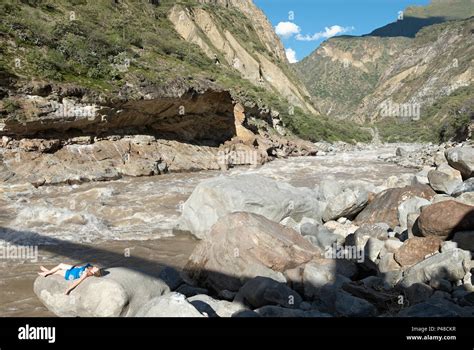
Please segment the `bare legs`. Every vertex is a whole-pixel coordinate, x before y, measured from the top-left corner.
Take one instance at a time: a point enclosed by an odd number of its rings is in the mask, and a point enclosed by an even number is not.
[[[37,274],[43,277],[46,277],[50,275],[55,274],[64,276],[64,272],[72,267],[71,265],[61,263],[55,267],[49,270],[44,267],[45,266],[40,266],[40,268],[42,272],[40,272]]]

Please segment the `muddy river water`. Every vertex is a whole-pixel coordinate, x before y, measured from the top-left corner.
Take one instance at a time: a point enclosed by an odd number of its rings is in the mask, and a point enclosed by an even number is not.
[[[200,181],[217,176],[235,176],[245,173],[255,173],[301,187],[313,187],[325,178],[367,180],[379,186],[390,176],[417,172],[377,159],[381,155],[394,155],[397,145],[392,145],[359,151],[354,151],[323,156],[280,159],[256,168],[236,168],[226,172],[209,171],[183,174],[172,174],[142,178],[127,178],[110,182],[45,187],[35,188],[30,185],[0,185],[0,254],[0,290],[0,316],[53,316],[33,294],[33,283],[40,265],[51,267],[61,262],[74,263],[86,262],[97,263],[103,266],[128,266],[156,272],[164,265],[182,268],[197,242],[191,235],[172,231],[180,214],[180,207]],[[37,248],[37,253],[32,256],[15,256],[12,249],[19,246]]]

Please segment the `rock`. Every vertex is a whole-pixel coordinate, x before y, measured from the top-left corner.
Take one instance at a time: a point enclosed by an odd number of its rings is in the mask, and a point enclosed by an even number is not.
[[[391,290],[390,291],[391,287],[381,279],[374,276],[370,276],[377,279],[377,282],[370,283],[372,282],[367,283],[367,281],[350,282],[343,285],[343,290],[358,298],[360,298],[369,302],[373,305],[379,310],[384,310],[397,299],[398,295],[397,291]]]
[[[457,197],[465,193],[474,192],[474,178],[470,178],[466,180],[461,184],[460,184],[453,190],[451,194],[453,197]]]
[[[321,231],[328,231],[326,227],[325,227],[321,224],[315,221],[309,221],[305,217],[305,220],[301,222],[300,221],[299,230],[302,236],[312,236],[317,237]]]
[[[155,298],[146,303],[137,313],[136,317],[189,317],[193,318],[198,317],[206,317],[198,311],[191,303],[187,301],[184,295],[173,292],[168,294]]]
[[[368,203],[368,192],[362,190],[358,190],[346,189],[340,193],[336,196],[334,198],[328,199],[328,203],[323,213],[322,219],[326,222],[332,220],[336,220],[342,217],[351,218],[358,214]]]
[[[396,156],[401,157],[407,156],[409,152],[404,149],[400,147],[399,146],[396,150]]]
[[[417,173],[415,174],[414,183],[412,184],[416,184],[429,185],[428,174],[431,170],[433,170],[437,169],[433,167],[423,167],[423,169]]]
[[[179,288],[176,289],[176,292],[185,296],[186,297],[192,297],[196,295],[204,294],[208,294],[209,291],[207,289],[194,286],[186,284],[182,284]]]
[[[375,306],[369,302],[361,298],[355,297],[348,293],[344,291],[340,291],[336,293],[335,311],[337,315],[347,317],[372,317],[377,315],[377,310]]]
[[[346,239],[346,246],[353,246],[361,248],[364,248],[368,240],[372,238],[383,241],[389,239],[388,232],[388,227],[382,224],[364,224],[353,233],[355,234],[349,235]]]
[[[386,240],[385,241],[384,247],[387,252],[392,253],[396,253],[404,243],[399,240],[395,238],[390,238]]]
[[[448,293],[452,291],[452,285],[450,281],[444,279],[436,278],[435,278],[430,281],[430,287],[432,287],[434,289],[443,291]]]
[[[208,287],[217,292],[221,290],[238,291],[247,280],[259,276],[268,277],[280,282],[287,282],[283,274],[287,270],[293,269],[321,256],[321,252],[295,231],[278,224],[259,215],[248,213],[235,213],[221,218],[213,227],[208,238],[197,245],[186,265],[185,270],[199,285]]]
[[[342,244],[345,240],[344,236],[339,235],[333,233],[323,226],[318,224],[313,226],[311,231],[306,228],[304,233],[311,233],[311,235],[306,235],[305,238],[309,240],[313,244],[319,248],[323,250],[327,249],[335,244]]]
[[[418,215],[421,211],[421,207],[431,205],[431,202],[423,198],[417,197],[412,197],[401,203],[398,207],[398,218],[400,226],[404,230],[408,228],[408,224],[407,219],[408,215],[412,213],[417,213]]]
[[[437,298],[433,297],[426,301],[404,309],[397,314],[397,317],[458,317],[462,316],[467,317],[472,316],[470,313],[458,305],[448,300],[441,298]]]
[[[359,226],[354,225],[351,223],[342,224],[336,221],[329,221],[322,225],[334,234],[341,236],[346,237],[350,234],[354,233],[359,227]]]
[[[459,203],[474,206],[474,192],[465,192],[456,197],[454,197],[447,195],[443,194],[439,194],[434,197],[432,201],[432,204],[436,204],[444,201],[448,201],[453,200]]]
[[[459,232],[456,232],[453,237],[452,241],[457,243],[457,246],[461,249],[469,251],[474,252],[474,231],[463,231]]]
[[[292,218],[290,217],[288,217],[284,219],[279,223],[282,225],[292,229],[296,231],[299,231],[299,226],[297,222]]]
[[[223,301],[214,299],[207,295],[202,294],[187,298],[188,302],[192,304],[200,313],[206,314],[210,317],[231,317],[235,314],[248,310],[245,306],[240,303],[234,302]]]
[[[183,285],[184,281],[179,272],[175,269],[171,267],[166,266],[161,270],[159,275],[158,277],[169,286],[170,290],[175,291],[182,283]]]
[[[463,193],[454,199],[456,201],[463,204],[474,206],[474,192],[466,192],[464,193]]]
[[[319,204],[311,190],[303,188],[297,188],[285,183],[279,183],[271,179],[255,175],[242,175],[234,177],[219,177],[204,181],[199,184],[185,203],[180,221],[179,228],[190,231],[199,238],[205,238],[214,224],[222,217],[233,212],[248,212],[261,215],[272,221],[281,222],[285,217],[290,217],[299,222],[304,216],[312,218],[320,218]]]
[[[302,299],[300,295],[285,284],[273,280],[265,277],[255,277],[245,283],[243,287],[239,291],[236,297],[236,299],[245,301],[248,304],[253,308],[259,308],[268,305],[276,305],[288,308],[299,308],[302,301]]]
[[[466,274],[470,269],[470,262],[471,258],[470,253],[459,249],[455,249],[447,252],[436,254],[412,266],[405,271],[403,279],[400,281],[399,285],[403,288],[407,288],[415,283],[426,283],[435,278],[448,280],[452,282],[456,282],[463,279]]]
[[[434,155],[434,164],[437,166],[444,164],[448,163],[447,162],[446,156],[445,156],[444,152],[440,151]]]
[[[320,183],[316,192],[319,200],[326,202],[331,200],[340,194],[344,189],[341,182],[334,180],[322,180]]]
[[[334,283],[336,279],[337,274],[336,267],[336,263],[333,259],[333,261],[328,261],[323,264],[309,263],[305,265],[303,275],[304,296],[309,299],[319,296],[321,291],[322,287],[328,284]]]
[[[458,248],[458,246],[456,242],[452,241],[443,241],[441,245],[441,252],[443,253],[448,251],[452,251]]]
[[[382,241],[376,238],[369,238],[364,248],[364,256],[374,262],[376,261],[379,256],[380,253],[385,244],[384,241]]]
[[[387,290],[391,288],[391,287],[383,278],[375,276],[369,276],[357,282],[351,282],[352,284],[356,283],[358,285],[362,285],[367,288],[379,290]]]
[[[407,232],[408,238],[411,238],[415,236],[422,236],[419,230],[417,223],[417,221],[419,217],[419,213],[411,213],[407,215]]]
[[[229,301],[233,301],[235,297],[237,294],[237,292],[233,292],[226,290],[220,290],[218,294],[218,298],[221,299]]]
[[[428,300],[431,296],[432,296],[434,292],[432,288],[426,284],[422,283],[414,283],[414,284],[404,290],[404,292],[411,306],[412,305]]]
[[[392,253],[388,253],[381,257],[381,258],[378,264],[378,270],[382,273],[386,273],[392,271],[396,271],[401,269],[400,265],[398,264],[394,258],[394,254]]]
[[[418,228],[423,236],[437,236],[444,239],[449,237],[456,232],[474,230],[474,206],[467,205],[450,200],[437,203],[427,207],[422,210],[417,223]]]
[[[452,168],[447,164],[442,164],[435,170],[431,170],[428,174],[428,178],[430,185],[435,191],[443,193],[450,194],[460,185],[462,184],[462,177],[460,172]]]
[[[470,147],[457,147],[446,151],[445,155],[447,159],[450,166],[460,171],[464,179],[467,179],[474,176],[474,149],[471,145]]]
[[[418,197],[430,200],[436,194],[429,186],[423,185],[414,185],[401,188],[397,188],[389,189],[378,194],[374,199],[356,218],[354,222],[356,225],[360,225],[364,223],[374,224],[380,222],[387,223],[392,229],[400,224],[398,218],[398,208],[401,203],[412,197]]]
[[[437,237],[414,237],[405,241],[401,247],[397,251],[394,256],[395,260],[404,268],[409,267],[416,264],[424,259],[428,255],[432,254],[439,251],[441,246],[442,240]]]
[[[411,174],[403,174],[399,176],[391,176],[384,182],[382,186],[386,189],[397,188],[404,188],[404,187],[413,185],[415,182],[415,176]]]
[[[261,317],[259,314],[252,310],[245,310],[236,313],[231,316],[234,318],[256,318]]]
[[[308,311],[299,310],[295,309],[291,309],[275,306],[265,306],[254,311],[262,317],[269,317],[273,318],[280,317],[289,317],[293,318],[298,317],[296,318],[305,317],[331,317],[331,315],[314,310]]]
[[[385,283],[387,283],[391,288],[395,288],[395,287],[399,282],[402,279],[403,273],[401,270],[391,270],[393,271],[389,271],[383,272],[383,276],[382,277]]]
[[[135,271],[123,268],[109,268],[105,276],[98,278],[88,278],[67,296],[63,293],[71,283],[59,276],[39,277],[34,281],[34,292],[47,308],[59,317],[115,317],[122,316],[131,317],[135,316],[141,307],[150,300],[169,292],[169,287],[161,280]]]

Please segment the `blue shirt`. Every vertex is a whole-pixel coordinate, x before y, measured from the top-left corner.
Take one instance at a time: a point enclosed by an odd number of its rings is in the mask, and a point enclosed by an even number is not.
[[[86,264],[86,265],[79,267],[73,267],[67,270],[65,274],[65,279],[68,280],[72,280],[79,279],[87,268],[91,266],[93,266],[89,264]]]

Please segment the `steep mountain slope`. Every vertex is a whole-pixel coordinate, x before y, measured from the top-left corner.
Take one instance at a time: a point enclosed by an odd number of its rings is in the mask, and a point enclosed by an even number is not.
[[[383,27],[379,28],[367,35],[371,36],[392,37],[402,36],[414,38],[417,33],[423,28],[427,26],[444,22],[451,20],[465,19],[474,15],[474,4],[472,0],[432,0],[431,3],[425,6],[411,6],[404,10],[402,16],[402,20],[398,20]]]
[[[313,101],[322,114],[339,118],[354,118],[354,112],[363,99],[374,91],[383,72],[390,67],[396,56],[408,43],[408,39],[404,38],[391,39],[387,38],[341,36],[326,41],[312,54],[296,65],[302,79],[314,97]]]
[[[444,2],[435,0],[429,7],[413,7],[407,9],[404,19],[363,37],[338,37],[327,40],[312,54],[296,66],[302,79],[313,97],[313,101],[322,114],[338,118],[354,120],[360,123],[375,122],[383,129],[381,134],[388,136],[387,129],[398,134],[390,139],[436,141],[448,135],[442,131],[458,123],[459,119],[468,120],[472,112],[469,108],[472,97],[472,71],[474,55],[473,44],[474,18],[447,20],[472,15],[474,6],[466,6],[472,1],[460,0],[451,0]],[[464,88],[452,98],[463,112],[462,117],[456,114],[449,116],[431,108],[436,102],[445,99],[460,88]],[[444,13],[441,23],[417,28],[415,37],[405,36],[391,36],[403,34],[398,29],[411,30],[413,22],[407,21],[407,14],[414,18],[427,19],[440,18],[439,13]],[[393,123],[400,124],[399,128],[394,128]],[[380,121],[388,117],[393,121]],[[403,133],[411,137],[402,137]]]
[[[327,118],[319,117],[305,88],[287,62],[283,47],[263,13],[249,0],[185,0],[179,1],[121,0],[92,2],[87,0],[4,0],[0,6],[0,181],[26,181],[36,185],[110,180],[125,176],[146,176],[171,171],[186,171],[224,168],[235,165],[260,164],[277,157],[315,153],[313,145],[300,140],[297,135],[312,139],[326,138],[333,140],[369,140],[370,134],[350,125],[338,126]]]

